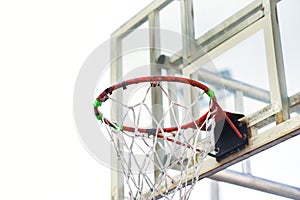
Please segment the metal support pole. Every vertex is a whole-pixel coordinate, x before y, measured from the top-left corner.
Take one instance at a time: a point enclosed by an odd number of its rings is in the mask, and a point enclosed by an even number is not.
[[[214,181],[214,179],[211,183],[211,195],[212,193],[211,199],[214,200],[219,200],[219,185],[218,181]]]
[[[295,187],[288,185],[276,182],[258,177],[237,172],[229,170],[225,170],[220,172],[219,172],[211,176],[210,175],[210,179],[228,183],[248,188],[253,189],[264,192],[280,196],[293,199],[300,199],[300,188]]]
[[[151,69],[150,70],[151,76],[156,76],[161,75],[161,69],[157,68],[156,65],[157,58],[159,57],[160,53],[160,31],[159,14],[158,10],[155,10],[151,13],[150,13],[148,17],[149,21],[149,34],[150,42],[150,65]],[[163,104],[162,95],[161,91],[154,88],[151,90],[151,94],[152,112],[154,117],[159,121],[162,119],[163,115],[163,110],[156,106],[164,105]],[[162,160],[162,159],[164,155],[160,153],[160,146],[164,144],[157,144],[155,148],[159,158],[157,158]],[[154,178],[155,182],[160,173],[160,170],[156,167],[154,165]],[[154,158],[156,163],[158,163],[156,155]],[[153,123],[153,127],[157,127],[155,123]]]
[[[114,148],[111,148],[111,163],[112,167],[111,174],[111,199],[114,200],[123,200],[124,198],[124,181],[123,174],[121,171],[121,165],[120,160],[117,159],[117,156],[115,151]],[[112,37],[111,40],[111,82],[113,83],[118,82],[119,78],[121,77],[123,72],[122,67],[122,63],[120,57],[122,50],[121,42],[120,42],[119,38]],[[123,112],[122,108],[119,106],[112,106],[111,116],[115,117],[117,121],[121,121],[122,112]],[[117,95],[117,100],[122,101],[122,95],[117,91],[116,95]],[[120,114],[116,116],[116,113]],[[120,150],[122,150],[122,147],[120,147]]]
[[[193,1],[191,0],[181,0],[181,6],[180,4],[181,10],[181,18],[182,38],[182,50],[183,64],[185,65],[190,58],[191,56],[191,52],[195,45],[193,41],[194,41],[194,26],[193,7]]]
[[[276,122],[280,123],[288,119],[289,119],[288,106],[288,100],[286,82],[284,67],[282,50],[280,34],[278,20],[276,4],[276,0],[263,0],[266,10],[267,15],[266,17],[268,22],[264,27],[264,31],[265,45],[267,58],[269,81],[270,89],[270,93],[271,103],[273,107],[277,107],[281,110],[276,114]]]
[[[244,103],[243,98],[244,94],[243,96],[243,91],[237,90],[236,90],[234,94],[235,100],[235,111],[237,112],[244,113]]]

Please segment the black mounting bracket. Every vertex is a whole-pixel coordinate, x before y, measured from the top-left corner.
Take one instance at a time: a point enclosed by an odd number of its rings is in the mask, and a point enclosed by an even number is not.
[[[248,143],[248,136],[247,127],[245,123],[238,121],[241,118],[245,115],[226,112],[227,115],[239,131],[243,136],[243,138],[238,137],[237,135],[229,124],[225,119],[217,122],[215,128],[214,132],[215,142],[215,150],[216,154],[215,155],[217,162],[219,162],[224,159],[233,154],[245,148]]]

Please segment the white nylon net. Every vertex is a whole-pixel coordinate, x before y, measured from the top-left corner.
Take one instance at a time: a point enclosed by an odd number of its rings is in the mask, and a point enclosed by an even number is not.
[[[126,184],[125,197],[132,200],[155,199],[188,199],[192,190],[196,184],[201,165],[204,159],[212,149],[214,145],[214,134],[215,120],[214,111],[210,111],[209,104],[206,109],[208,112],[203,121],[199,124],[199,117],[193,117],[192,110],[193,106],[198,103],[204,93],[199,94],[190,105],[182,105],[173,100],[166,90],[160,84],[155,88],[161,90],[161,94],[165,96],[168,102],[168,107],[163,111],[163,115],[160,120],[152,113],[153,111],[146,100],[153,86],[149,86],[144,95],[142,101],[130,106],[109,97],[109,100],[123,107],[123,114],[122,121],[108,125],[104,123],[113,145],[118,159],[120,161]],[[171,116],[177,130],[166,129],[163,123],[167,115]],[[154,128],[148,129],[142,129],[142,122],[146,112],[150,119]],[[126,125],[125,120],[131,117],[131,129],[125,128]],[[180,108],[183,114],[180,119],[176,114]],[[187,120],[193,125],[190,127],[184,127]]]

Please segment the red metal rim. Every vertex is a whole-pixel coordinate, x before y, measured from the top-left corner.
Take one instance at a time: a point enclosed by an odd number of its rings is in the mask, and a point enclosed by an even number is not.
[[[108,99],[108,96],[112,94],[115,90],[122,88],[125,90],[127,86],[135,84],[143,83],[148,82],[154,84],[158,83],[159,82],[176,82],[190,85],[194,87],[198,88],[202,90],[207,94],[210,90],[208,87],[201,83],[197,81],[190,79],[181,77],[173,76],[149,76],[147,77],[141,77],[128,80],[115,84],[108,88],[103,91],[97,98],[98,101],[103,103],[104,102]],[[209,112],[208,110],[204,115],[201,116],[193,122],[190,122],[185,124],[180,127],[157,128],[156,133],[169,132],[171,132],[176,131],[180,129],[195,128],[202,126],[206,119]],[[121,125],[123,126],[118,128],[120,128],[124,131],[133,132],[137,131],[143,133],[148,133],[153,132],[154,128],[138,128],[136,131],[136,128],[127,126],[125,125]],[[114,126],[118,125],[119,126],[117,123],[112,122],[106,118],[103,118],[103,120],[106,124],[110,126]],[[209,109],[213,107],[214,102],[217,100],[213,96],[211,105]],[[201,129],[205,130],[205,124]],[[95,109],[95,113],[99,110]]]

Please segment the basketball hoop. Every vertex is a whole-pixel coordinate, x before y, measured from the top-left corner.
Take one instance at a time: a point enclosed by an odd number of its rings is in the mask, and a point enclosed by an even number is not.
[[[203,160],[209,155],[214,156],[212,153],[215,149],[214,132],[217,123],[223,119],[232,129],[235,134],[235,137],[244,138],[245,136],[241,134],[229,117],[222,109],[217,102],[214,92],[206,86],[197,81],[185,78],[172,76],[151,76],[127,80],[113,85],[102,92],[96,99],[94,103],[94,109],[97,119],[103,122],[110,137],[118,158],[120,161],[125,180],[128,187],[128,194],[130,199],[156,199],[160,198],[169,199],[188,199],[193,188],[197,181]],[[163,82],[172,82],[189,85],[200,90],[199,94],[190,105],[184,105],[171,98],[171,97],[162,85]],[[149,84],[141,102],[134,105],[126,105],[110,96],[118,89],[126,89],[140,83],[149,83]],[[169,106],[160,120],[155,116],[146,101],[146,97],[153,88],[157,88],[167,97]],[[114,121],[105,117],[99,109],[107,100],[117,103],[123,107],[125,111],[121,121]],[[193,105],[206,95],[209,102],[204,114],[197,117],[193,117],[192,112]],[[164,127],[163,122],[168,114],[176,118],[174,110],[176,107],[183,109],[185,114],[181,120],[175,120],[175,126]],[[140,122],[143,117],[140,112],[143,107],[151,117],[153,127],[149,128],[145,127],[141,127]],[[129,112],[133,117],[133,126],[125,124],[125,119],[129,117]],[[143,159],[137,158],[137,154],[143,154]],[[175,179],[174,172],[178,174]]]

